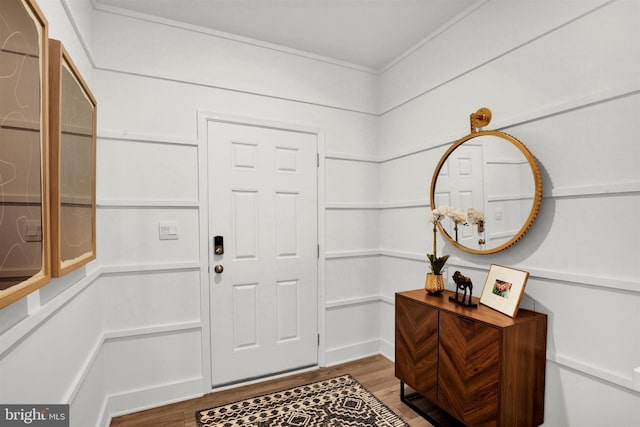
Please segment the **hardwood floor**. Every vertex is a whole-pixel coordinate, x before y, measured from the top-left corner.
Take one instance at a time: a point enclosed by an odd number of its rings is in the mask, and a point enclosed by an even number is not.
[[[399,381],[395,376],[393,363],[381,355],[377,355],[367,358],[326,368],[321,368],[307,372],[223,391],[210,393],[202,397],[118,417],[114,418],[111,423],[110,427],[196,427],[195,412],[202,409],[229,403],[247,398],[293,387],[349,373],[368,390],[395,412],[412,427],[428,427],[432,425],[400,401],[399,392]]]

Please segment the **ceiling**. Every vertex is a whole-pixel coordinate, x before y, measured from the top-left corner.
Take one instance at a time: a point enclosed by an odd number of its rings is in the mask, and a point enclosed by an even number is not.
[[[98,8],[114,10],[113,8],[124,9],[226,33],[245,39],[261,41],[370,70],[382,70],[421,42],[456,20],[483,1],[479,0],[94,0]]]

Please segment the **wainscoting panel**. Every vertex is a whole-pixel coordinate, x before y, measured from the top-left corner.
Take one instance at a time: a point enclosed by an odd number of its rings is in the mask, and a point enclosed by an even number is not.
[[[325,252],[364,250],[374,249],[378,247],[378,235],[379,215],[377,211],[353,209],[355,210],[327,210],[325,213],[326,229],[325,238]]]
[[[380,242],[386,250],[397,250],[415,252],[417,253],[424,252],[426,262],[426,252],[433,252],[433,240],[432,225],[428,221],[431,215],[429,207],[411,207],[407,208],[384,209],[380,213]],[[444,245],[443,240],[438,232],[438,244],[437,249],[439,254],[443,254]],[[397,225],[402,223],[402,227]]]
[[[165,384],[154,387],[147,388],[128,391],[107,396],[104,411],[100,413],[100,421],[96,425],[103,427],[108,427],[113,417],[182,401],[202,396],[201,389],[203,379],[199,377]]]
[[[597,378],[574,369],[548,361],[546,368],[545,401],[545,425],[558,426],[630,426],[640,419],[640,405],[638,405],[639,393],[624,388],[613,386],[610,382],[601,381]]]
[[[538,250],[530,252],[525,263],[532,267],[602,278],[605,282],[607,278],[637,281],[640,274],[640,266],[637,261],[640,253],[640,236],[636,225],[638,218],[638,195],[630,193],[620,195],[597,197],[586,197],[551,199],[543,199],[541,207],[541,222],[533,228],[531,236],[526,236],[518,245],[520,251],[536,246]],[[624,240],[624,246],[612,245],[617,239]]]
[[[377,294],[380,269],[380,256],[363,256],[364,257],[330,258],[325,264],[325,279],[326,285],[325,296],[327,302],[345,300]]]
[[[378,191],[379,167],[377,163],[348,160],[327,159],[325,162],[325,187],[327,196],[332,198],[327,200],[327,204],[375,204],[378,200]]]
[[[628,337],[640,337],[640,324],[628,321],[640,311],[640,293],[632,294],[625,292],[613,292],[609,289],[566,284],[537,277],[530,277],[526,286],[527,295],[533,299],[536,311],[547,313],[549,317],[547,349],[548,353],[557,355],[559,364],[564,360],[574,360],[597,371],[611,373],[611,378],[605,378],[631,387],[633,370],[638,366],[638,341],[631,339],[620,339],[620,335],[611,333],[611,325],[625,325],[623,336]],[[568,310],[568,305],[579,307],[589,307],[591,310]],[[627,384],[615,378],[628,379]],[[602,313],[607,313],[605,320]]]
[[[104,331],[111,331],[129,328],[133,325],[138,328],[186,322],[195,322],[200,320],[200,290],[199,271],[179,270],[177,271],[153,271],[146,273],[127,273],[105,274],[100,278],[103,305]]]
[[[92,358],[89,365],[83,367],[87,371],[81,370],[81,373],[85,375],[80,382],[73,398],[66,402],[70,404],[70,415],[73,426],[94,426],[105,425],[99,421],[103,416],[107,406],[106,391],[105,362],[104,353],[100,352],[103,343],[101,339],[94,358]]]
[[[379,337],[380,333],[378,319],[380,314],[379,301],[377,295],[374,300],[361,302],[346,301],[344,305],[334,304],[334,307],[328,308],[325,314],[326,328],[330,332],[326,338],[326,363],[329,365],[373,354],[379,353]]]
[[[380,329],[380,353],[382,354],[390,360],[395,360],[395,295],[387,296],[380,295],[380,315],[378,320]],[[413,288],[418,288],[421,286],[416,286]],[[408,290],[412,288],[402,289],[404,290]]]
[[[574,195],[579,195],[581,188],[588,188],[593,185],[604,186],[616,186],[622,184],[639,183],[637,161],[640,157],[640,147],[629,136],[636,132],[635,113],[640,107],[640,78],[634,92],[620,94],[616,97],[599,101],[593,104],[576,104],[572,110],[548,117],[540,117],[528,123],[509,127],[506,132],[516,135],[531,149],[544,171],[545,195],[552,195],[558,189],[575,188]],[[580,167],[567,167],[567,161],[580,159]],[[581,122],[594,124],[594,126],[580,126]],[[561,146],[563,150],[560,154],[556,148]]]
[[[87,354],[91,354],[99,340],[102,328],[101,308],[98,288],[92,283],[80,292],[70,301],[48,315],[44,322],[36,324],[24,337],[0,355],[2,366],[2,387],[0,387],[0,401],[7,404],[12,403],[38,402],[67,403],[64,399],[74,389],[79,373],[78,367],[84,366]],[[3,340],[11,338],[3,335]]]
[[[198,210],[194,208],[105,208],[99,207],[97,214],[97,239],[98,249],[101,265],[131,265],[187,262],[199,260],[198,245],[199,239]],[[176,239],[160,240],[160,228],[163,224],[175,227]]]
[[[97,170],[97,191],[101,200],[135,201],[152,200],[194,201],[198,199],[198,168],[197,149],[195,145],[109,138],[100,137],[97,144],[97,155],[100,160]]]
[[[411,155],[389,160],[384,160],[380,165],[380,200],[386,203],[396,203],[406,201],[428,201],[430,197],[430,185],[433,172],[438,162],[448,147],[438,146],[428,149],[423,149]],[[466,129],[461,128],[460,138],[464,135]],[[429,143],[428,140],[415,142]]]
[[[408,252],[406,258],[402,258],[398,256],[390,256],[388,251],[384,251],[387,255],[380,256],[380,293],[388,298],[394,299],[396,292],[422,288],[424,287],[425,275],[430,271],[425,249],[425,255],[417,253],[410,255],[415,255],[415,259],[409,258]],[[392,337],[383,334],[383,338],[388,339]],[[448,280],[445,280],[445,285],[449,285]]]
[[[200,330],[183,330],[154,333],[136,336],[108,339],[103,346],[104,357],[106,362],[105,371],[108,395],[112,395],[137,390],[157,387],[165,384],[179,382],[189,378],[198,378],[202,376],[201,344]]]

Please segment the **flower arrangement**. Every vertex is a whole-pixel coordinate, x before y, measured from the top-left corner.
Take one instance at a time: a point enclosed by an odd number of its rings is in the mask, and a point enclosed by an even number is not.
[[[437,255],[436,240],[437,224],[447,217],[451,219],[454,223],[455,241],[458,242],[458,225],[478,225],[478,232],[484,231],[484,225],[485,215],[483,211],[477,209],[471,208],[466,212],[459,208],[455,208],[447,206],[440,206],[432,211],[429,222],[433,224],[433,253],[426,255],[430,262],[431,271],[437,275],[442,274],[442,270],[450,255],[446,255],[439,257]]]
[[[471,208],[469,208],[467,214],[468,221],[471,225],[475,225],[485,220],[485,213],[477,209]]]
[[[485,215],[483,211],[472,208],[469,208],[467,215],[469,224],[473,225],[477,225],[478,233],[483,233],[484,231],[485,219]],[[479,246],[485,243],[484,239],[479,239]]]
[[[442,274],[442,270],[450,255],[446,255],[439,257],[437,255],[436,241],[437,224],[441,222],[441,220],[448,216],[450,208],[446,206],[441,206],[431,211],[432,215],[429,221],[433,226],[433,253],[426,255],[430,262],[431,271],[435,274],[438,275]]]
[[[462,209],[458,208],[450,208],[447,215],[454,221],[455,242],[458,242],[458,225],[461,224],[463,225],[467,223],[467,214]]]

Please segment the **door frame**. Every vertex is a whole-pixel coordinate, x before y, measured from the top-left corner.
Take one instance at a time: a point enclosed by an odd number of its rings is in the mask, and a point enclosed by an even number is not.
[[[325,259],[324,251],[325,243],[325,196],[324,185],[325,169],[324,132],[321,128],[307,125],[267,120],[253,117],[234,115],[198,109],[197,114],[198,185],[199,211],[199,247],[200,269],[200,307],[202,367],[202,386],[203,394],[210,393],[212,389],[212,371],[210,293],[210,286],[208,266],[209,258],[209,233],[208,142],[208,122],[217,122],[305,133],[315,135],[317,144],[318,159],[317,176],[317,239],[319,247],[319,255],[317,259],[317,309],[318,317],[317,321],[319,338],[317,353],[318,366],[325,366]],[[243,383],[232,386],[238,387]]]

